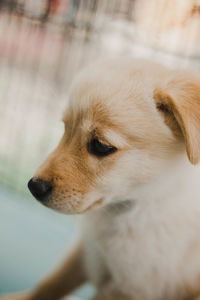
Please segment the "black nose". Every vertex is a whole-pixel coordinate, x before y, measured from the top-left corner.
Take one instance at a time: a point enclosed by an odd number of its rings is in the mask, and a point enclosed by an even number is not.
[[[39,178],[32,178],[28,183],[28,187],[33,196],[38,200],[41,201],[45,200],[47,196],[51,193],[52,189],[52,184]]]

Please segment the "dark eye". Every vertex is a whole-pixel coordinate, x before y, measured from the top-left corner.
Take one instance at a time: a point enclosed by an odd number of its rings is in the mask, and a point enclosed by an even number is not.
[[[100,142],[97,138],[93,138],[88,144],[88,150],[90,153],[100,157],[109,155],[110,154],[116,151],[117,149],[116,147],[108,145],[106,145]]]

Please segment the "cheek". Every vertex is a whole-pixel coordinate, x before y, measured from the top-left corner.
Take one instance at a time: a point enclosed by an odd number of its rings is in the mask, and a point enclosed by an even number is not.
[[[91,194],[94,189],[95,191],[96,181],[99,176],[100,169],[100,163],[95,159],[88,156],[81,155],[80,153],[75,154],[71,152],[65,156],[63,155],[64,151],[60,152],[60,149],[57,149],[43,164],[37,173],[36,176],[52,183],[53,188],[52,192],[44,203],[47,206],[59,211],[67,213],[78,213],[82,212],[92,205],[94,201],[98,201],[101,197],[97,194]]]
[[[122,196],[125,193],[130,193],[134,187],[147,182],[157,175],[160,171],[161,167],[160,159],[152,159],[148,153],[144,153],[140,150],[134,150],[130,151],[122,156],[114,163],[111,169],[107,172],[105,172],[103,176],[99,179],[98,184],[100,190],[107,194],[118,195]]]
[[[56,169],[54,166],[54,174],[51,175],[54,187],[53,192],[45,204],[50,207],[57,210],[68,213],[80,213],[99,206],[103,205],[104,201],[104,194],[102,189],[100,188],[101,184],[101,179],[104,178],[104,174],[107,170],[111,168],[111,164],[110,160],[98,160],[94,157],[89,157],[87,161],[88,162],[87,169],[80,166],[79,169],[76,164],[73,164],[74,168],[64,167],[69,171],[63,173],[63,168],[59,168],[59,164],[56,164]]]

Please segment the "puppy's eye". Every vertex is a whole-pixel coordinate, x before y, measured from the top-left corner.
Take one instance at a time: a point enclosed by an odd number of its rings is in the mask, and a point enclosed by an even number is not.
[[[97,155],[95,156],[101,157],[106,156],[116,151],[118,149],[115,147],[110,145],[106,145],[100,142],[97,138],[93,138],[88,144],[88,151],[92,154]]]

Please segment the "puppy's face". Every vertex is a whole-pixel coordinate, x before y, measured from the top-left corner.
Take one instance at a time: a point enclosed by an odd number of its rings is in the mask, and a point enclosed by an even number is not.
[[[76,80],[71,90],[69,104],[63,118],[65,126],[65,132],[58,146],[42,165],[29,183],[29,187],[34,196],[47,206],[66,213],[81,213],[114,202],[128,200],[134,197],[134,189],[148,182],[160,174],[182,151],[183,140],[185,139],[189,159],[194,163],[198,162],[199,156],[192,147],[184,114],[177,103],[166,90],[171,88],[173,96],[177,99],[178,89],[182,91],[187,83],[184,79],[174,82],[175,86],[171,83],[174,79],[169,82],[170,76],[168,71],[158,66],[143,62],[127,61],[119,62],[102,62],[87,68]],[[160,87],[164,82],[164,88]]]

